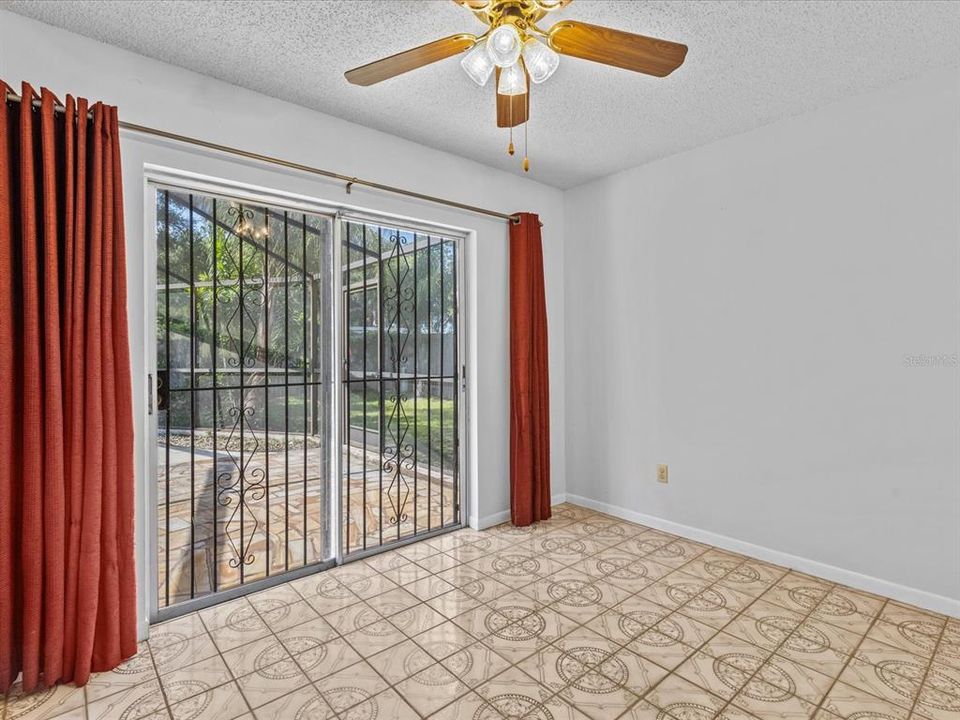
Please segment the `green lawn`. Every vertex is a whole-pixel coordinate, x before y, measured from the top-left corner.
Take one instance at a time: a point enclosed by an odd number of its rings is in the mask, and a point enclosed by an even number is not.
[[[408,421],[401,421],[402,427],[409,422],[405,442],[412,443],[416,434],[418,449],[418,456],[425,462],[427,458],[428,441],[431,446],[434,463],[439,462],[441,443],[443,443],[443,461],[446,466],[453,462],[454,454],[453,427],[456,423],[454,401],[431,398],[428,405],[428,398],[417,398],[415,411],[413,397],[401,402],[401,408]],[[364,409],[363,398],[355,394],[351,398],[350,406],[351,426],[363,428],[365,411],[367,431],[379,431],[380,425],[379,398],[369,398]],[[386,412],[383,422],[390,423],[390,416],[393,411],[388,395],[384,400]],[[446,433],[442,432],[442,427],[446,427]],[[441,410],[443,421],[441,426]]]

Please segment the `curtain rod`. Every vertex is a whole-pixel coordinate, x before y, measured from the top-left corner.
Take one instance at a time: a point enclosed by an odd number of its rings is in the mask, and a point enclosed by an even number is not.
[[[118,124],[121,129],[202,147],[212,150],[284,167],[346,182],[346,191],[349,195],[352,185],[358,185],[480,214],[500,218],[519,225],[520,220],[519,216],[495,211],[372,181],[349,176],[315,167],[204,140],[120,120]],[[7,91],[5,100],[11,102],[22,102],[21,96]],[[64,106],[58,103],[54,106],[56,112],[64,112]],[[32,104],[38,108],[41,104],[39,100],[33,99]]]

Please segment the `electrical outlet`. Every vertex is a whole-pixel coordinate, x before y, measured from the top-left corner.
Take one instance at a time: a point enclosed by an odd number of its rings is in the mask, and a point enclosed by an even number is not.
[[[664,464],[659,464],[657,468],[657,478],[658,482],[663,483],[668,483],[668,465]]]

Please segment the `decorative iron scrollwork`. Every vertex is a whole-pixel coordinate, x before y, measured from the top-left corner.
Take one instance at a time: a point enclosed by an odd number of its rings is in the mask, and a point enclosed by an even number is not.
[[[386,493],[390,507],[388,522],[393,526],[408,520],[406,509],[412,490],[403,469],[411,469],[415,463],[415,445],[407,441],[413,423],[404,405],[410,400],[402,391],[402,373],[408,362],[407,349],[412,332],[403,323],[405,310],[408,315],[413,312],[415,289],[412,284],[411,257],[403,249],[412,242],[408,234],[396,233],[390,236],[391,252],[388,258],[381,262],[381,278],[383,311],[382,320],[390,338],[386,349],[390,356],[389,364],[395,373],[395,391],[381,409],[385,419],[383,423],[386,434],[382,441],[382,471],[390,478]]]
[[[229,413],[235,420],[225,444],[229,448],[233,439],[239,434],[243,435],[239,457],[227,449],[224,453],[234,467],[224,472],[220,471],[219,462],[216,483],[218,505],[233,509],[224,525],[224,532],[235,556],[229,560],[229,566],[233,568],[254,563],[255,556],[249,549],[259,527],[259,522],[251,504],[264,499],[266,492],[264,468],[257,467],[250,469],[250,465],[261,443],[249,422],[255,413],[255,407],[248,405],[242,407],[229,407]],[[253,527],[248,534],[242,528],[239,541],[235,539],[235,532],[232,528],[239,514],[241,526],[246,512],[253,518]],[[240,432],[241,424],[247,427],[248,433],[244,434]],[[252,439],[252,447],[246,447],[248,438]]]

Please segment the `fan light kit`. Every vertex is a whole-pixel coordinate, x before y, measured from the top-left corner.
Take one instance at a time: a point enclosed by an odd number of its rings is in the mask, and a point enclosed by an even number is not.
[[[481,35],[457,34],[391,56],[348,71],[345,75],[348,81],[357,85],[368,86],[452,56],[462,54],[461,65],[467,75],[482,88],[495,76],[497,125],[510,130],[508,153],[514,155],[513,128],[523,123],[525,140],[523,170],[529,171],[529,162],[526,152],[526,133],[530,104],[530,83],[542,84],[556,72],[562,55],[598,62],[657,77],[665,77],[684,62],[688,47],[682,44],[571,20],[561,20],[545,31],[537,25],[545,16],[570,4],[571,0],[452,0],[457,4],[469,10],[490,29]]]
[[[487,52],[494,64],[501,68],[512,67],[520,57],[522,47],[520,35],[516,27],[511,24],[504,24],[491,31],[487,40]]]

